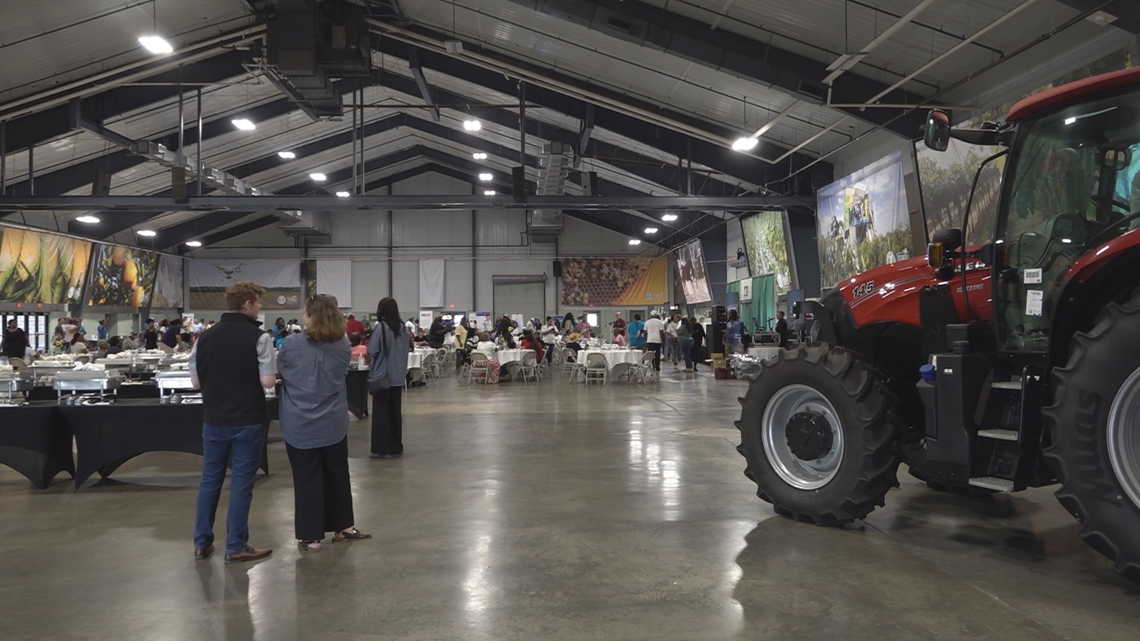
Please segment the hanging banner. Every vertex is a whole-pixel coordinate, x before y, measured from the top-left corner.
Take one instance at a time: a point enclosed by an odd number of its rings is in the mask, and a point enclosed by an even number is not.
[[[419,260],[419,285],[420,307],[427,308],[439,308],[444,306],[444,286],[445,260]]]
[[[679,276],[686,304],[696,304],[710,302],[712,299],[701,241],[697,239],[684,245],[676,250],[676,272]]]
[[[177,257],[162,255],[159,259],[151,307],[163,309],[168,308],[180,308],[185,307],[184,259]]]
[[[562,306],[649,306],[662,303],[668,299],[668,256],[655,258],[562,258]]]
[[[126,307],[138,308],[150,305],[157,270],[159,254],[119,245],[96,244],[89,271],[85,299],[88,306]]]
[[[316,263],[316,293],[330,295],[335,297],[340,308],[352,308],[351,284],[352,280],[352,261],[348,260],[340,261],[321,260]]]
[[[786,211],[763,211],[742,220],[742,230],[750,271],[753,276],[768,274],[774,274],[778,294],[784,293],[796,287],[796,276],[794,256],[791,250],[790,229]]]
[[[92,243],[58,235],[8,227],[0,228],[0,301],[7,302],[57,304],[80,302],[87,273]]]
[[[263,309],[299,309],[302,305],[300,267],[299,261],[278,259],[249,259],[245,260],[190,260],[190,307],[195,310],[214,309],[227,310],[224,293],[229,284],[240,281],[251,281],[265,288],[266,292],[262,299]]]
[[[864,271],[911,257],[912,243],[903,176],[901,152],[897,151],[817,191],[817,218],[822,288],[834,287],[843,279]]]

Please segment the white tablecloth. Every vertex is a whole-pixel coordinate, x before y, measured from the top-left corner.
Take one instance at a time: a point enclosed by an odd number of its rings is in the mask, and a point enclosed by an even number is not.
[[[584,365],[587,363],[588,355],[595,353],[602,354],[606,359],[608,369],[612,370],[615,365],[619,363],[628,363],[635,364],[640,362],[644,352],[637,350],[627,350],[581,350],[577,362]]]
[[[408,354],[408,367],[409,371],[415,368],[422,368],[423,359],[425,352],[416,351]]]
[[[780,351],[780,347],[748,347],[748,355],[762,359],[766,359],[777,356]]]
[[[508,349],[498,351],[496,360],[501,364],[504,364],[514,362],[521,362],[525,353],[534,353],[534,350],[516,349],[512,350]]]

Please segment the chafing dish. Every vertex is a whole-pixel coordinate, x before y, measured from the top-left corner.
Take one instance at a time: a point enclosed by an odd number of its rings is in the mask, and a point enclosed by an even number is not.
[[[159,389],[160,395],[164,395],[168,392],[172,392],[194,390],[195,388],[191,380],[191,376],[189,370],[170,370],[157,373],[154,379]]]
[[[23,392],[31,390],[34,385],[35,378],[32,372],[26,370],[22,371],[6,371],[0,372],[0,399],[13,400],[11,399],[23,400]]]
[[[61,396],[65,393],[86,392],[100,392],[105,394],[116,389],[122,384],[123,378],[121,373],[117,370],[111,370],[97,371],[88,370],[84,371],[61,371],[56,374],[53,386]]]

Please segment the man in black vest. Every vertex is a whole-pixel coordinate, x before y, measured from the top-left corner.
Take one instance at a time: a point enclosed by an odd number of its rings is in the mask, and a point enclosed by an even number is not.
[[[232,453],[231,487],[228,511],[225,561],[229,563],[263,559],[272,553],[272,549],[256,549],[249,545],[248,518],[255,475],[261,456],[265,435],[266,403],[263,389],[272,389],[276,383],[276,356],[271,337],[261,330],[257,319],[265,289],[252,282],[242,281],[228,286],[225,296],[229,310],[214,327],[202,333],[190,354],[189,369],[194,385],[202,391],[204,414],[203,437],[203,469],[198,496],[194,541],[196,560],[208,560],[214,549],[213,524],[229,457]]]

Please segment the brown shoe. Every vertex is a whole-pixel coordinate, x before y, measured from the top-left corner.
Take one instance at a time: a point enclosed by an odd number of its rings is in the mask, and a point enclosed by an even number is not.
[[[225,563],[236,563],[263,559],[269,557],[272,553],[272,549],[256,549],[247,545],[242,551],[234,553],[226,553],[225,558]]]
[[[196,561],[207,560],[211,556],[214,551],[214,546],[211,544],[204,548],[194,548],[194,556]]]

